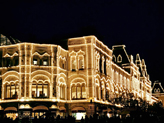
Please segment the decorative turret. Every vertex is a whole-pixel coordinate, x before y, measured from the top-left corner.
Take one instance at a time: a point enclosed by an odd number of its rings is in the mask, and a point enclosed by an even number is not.
[[[161,82],[159,82],[158,80],[154,82],[152,89],[152,93],[164,93],[164,90],[161,84]]]
[[[113,55],[112,53],[113,59],[112,58],[113,62],[114,62],[118,65],[122,67],[122,64],[129,64],[130,63],[130,59],[125,49],[125,45],[115,45],[112,47]]]
[[[136,58],[135,62],[138,67],[141,63],[140,57],[138,53],[136,56]]]

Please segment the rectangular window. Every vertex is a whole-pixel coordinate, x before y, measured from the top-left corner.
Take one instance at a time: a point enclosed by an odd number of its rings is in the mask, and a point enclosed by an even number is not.
[[[63,94],[62,85],[60,88],[60,98],[62,99],[63,98]]]
[[[15,85],[11,85],[11,98],[14,98],[15,92]]]
[[[62,97],[64,100],[65,96],[65,87],[63,85],[62,90]]]
[[[97,85],[96,87],[96,96],[98,100],[99,98],[99,90]]]
[[[10,98],[10,86],[7,86],[7,98]]]
[[[61,87],[60,88],[60,98],[63,99],[65,98],[65,87],[63,86]]]
[[[36,59],[34,59],[33,62],[34,65],[38,65],[36,64],[38,63]]]
[[[76,61],[75,59],[72,63],[72,70],[76,70]]]
[[[86,94],[85,87],[82,87],[82,98],[86,98]]]
[[[71,67],[72,71],[76,71],[76,57],[74,56],[72,57],[71,58]]]
[[[38,84],[37,97],[41,97],[43,95],[42,90],[42,84]]]
[[[77,98],[81,98],[81,87],[77,87]]]
[[[81,57],[79,61],[79,69],[82,70],[84,69],[84,61]]]
[[[35,84],[33,85],[32,86],[32,97],[36,97],[36,84]]]
[[[72,87],[72,99],[75,99],[76,97],[76,87]]]
[[[44,93],[43,91],[43,96],[46,97],[48,96],[48,84],[45,84],[43,89]]]
[[[43,61],[43,65],[47,66],[48,64],[48,62],[47,61]]]

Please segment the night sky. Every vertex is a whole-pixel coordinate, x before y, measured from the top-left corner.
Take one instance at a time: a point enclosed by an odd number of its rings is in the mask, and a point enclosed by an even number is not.
[[[7,0],[4,2],[0,2],[0,33],[11,36],[18,39],[23,42],[31,42],[44,43],[59,44],[59,42],[64,41],[69,38],[90,35],[94,35],[111,49],[113,45],[118,44],[122,44],[126,45],[126,49],[128,54],[132,54],[135,60],[135,55],[139,52],[141,59],[144,59],[147,66],[148,73],[152,82],[158,80],[164,84],[163,69],[164,71],[164,56],[163,52],[164,46],[163,47],[164,35],[164,0],[32,0],[25,0],[21,1],[15,0]]]

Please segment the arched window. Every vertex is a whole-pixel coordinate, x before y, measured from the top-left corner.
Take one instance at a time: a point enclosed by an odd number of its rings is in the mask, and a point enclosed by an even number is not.
[[[72,71],[76,71],[76,57],[74,56],[72,56],[71,59]]]
[[[48,97],[49,94],[48,93],[49,89],[48,91],[48,82],[45,82],[43,85],[43,97]]]
[[[104,99],[105,94],[104,83],[104,82],[99,83],[101,84],[100,88],[101,86],[101,99]]]
[[[11,99],[15,94],[15,84],[13,83],[11,83]]]
[[[158,93],[160,93],[160,89],[159,88],[155,91]]]
[[[60,88],[60,99],[65,99],[65,85],[62,85],[61,83]]]
[[[84,68],[84,56],[80,56],[79,59],[79,70],[83,70]]]
[[[119,54],[117,58],[117,62],[120,63],[122,62],[122,56]]]
[[[71,91],[72,89],[72,99],[76,99],[76,87],[77,86],[73,85]]]
[[[105,64],[105,60],[103,55],[102,58],[102,68],[101,66],[102,71],[101,69],[102,73],[105,73],[104,67],[106,67]]]
[[[48,90],[49,92],[49,86],[48,82],[43,83],[41,82],[38,83],[38,84],[34,82],[32,84],[32,96],[33,98],[37,97],[44,98],[44,97],[48,97],[49,95]]]
[[[99,70],[101,74],[102,72],[102,57],[100,57],[99,64]]]
[[[6,84],[6,98],[13,99],[17,99],[18,98],[18,94],[19,88],[18,90],[19,86],[18,88],[18,83],[13,83],[9,84]]]
[[[157,89],[155,87],[154,92],[155,94]]]
[[[82,98],[86,98],[86,90],[84,82],[82,85]]]
[[[102,88],[102,98],[104,101],[105,97],[105,88]]]
[[[81,88],[80,84],[77,84],[77,98],[79,98],[80,100],[81,96]]]
[[[99,86],[97,84],[96,89],[96,97],[98,101],[99,99]]]
[[[107,82],[105,85],[105,99],[108,100],[109,100],[109,84]]]
[[[43,88],[43,86],[42,82],[39,82],[37,86],[37,97],[42,97],[43,93],[42,89],[43,90],[42,86]]]
[[[107,98],[105,99],[109,101],[109,94],[110,96],[109,91],[107,88],[105,96]]]
[[[65,69],[66,67],[66,61],[64,59],[62,62],[62,68]]]
[[[104,74],[107,75],[107,60],[105,58],[104,65]]]
[[[10,98],[11,96],[9,95],[11,95],[10,91],[11,92],[10,84],[6,84],[6,98]]]
[[[37,89],[36,91],[37,87],[36,88],[37,85],[34,81],[32,84],[32,97],[37,97],[36,95]]]
[[[66,61],[65,57],[61,58],[63,57],[60,57],[59,65],[61,69],[62,68],[65,69],[66,67]]]
[[[19,88],[18,82],[17,84],[16,82],[16,86],[15,90],[16,88],[15,94],[16,98],[18,98]]]
[[[86,97],[86,88],[84,83],[82,84],[77,83],[79,84],[75,85],[73,84],[71,88],[72,94],[72,99],[85,99]]]

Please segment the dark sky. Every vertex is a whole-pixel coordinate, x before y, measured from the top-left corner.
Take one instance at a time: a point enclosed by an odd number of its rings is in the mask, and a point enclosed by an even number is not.
[[[60,40],[63,40],[69,38],[90,35],[95,35],[98,39],[102,41],[111,49],[113,44],[125,44],[126,46],[127,53],[134,55],[134,59],[137,53],[139,53],[141,58],[144,59],[147,66],[148,73],[152,82],[156,80],[160,81],[164,84],[164,79],[163,75],[164,65],[163,43],[164,39],[164,0],[32,0],[25,1],[11,0],[7,0],[4,2],[0,2],[0,33],[11,36],[18,39],[23,42],[32,42],[45,43],[58,44]]]

